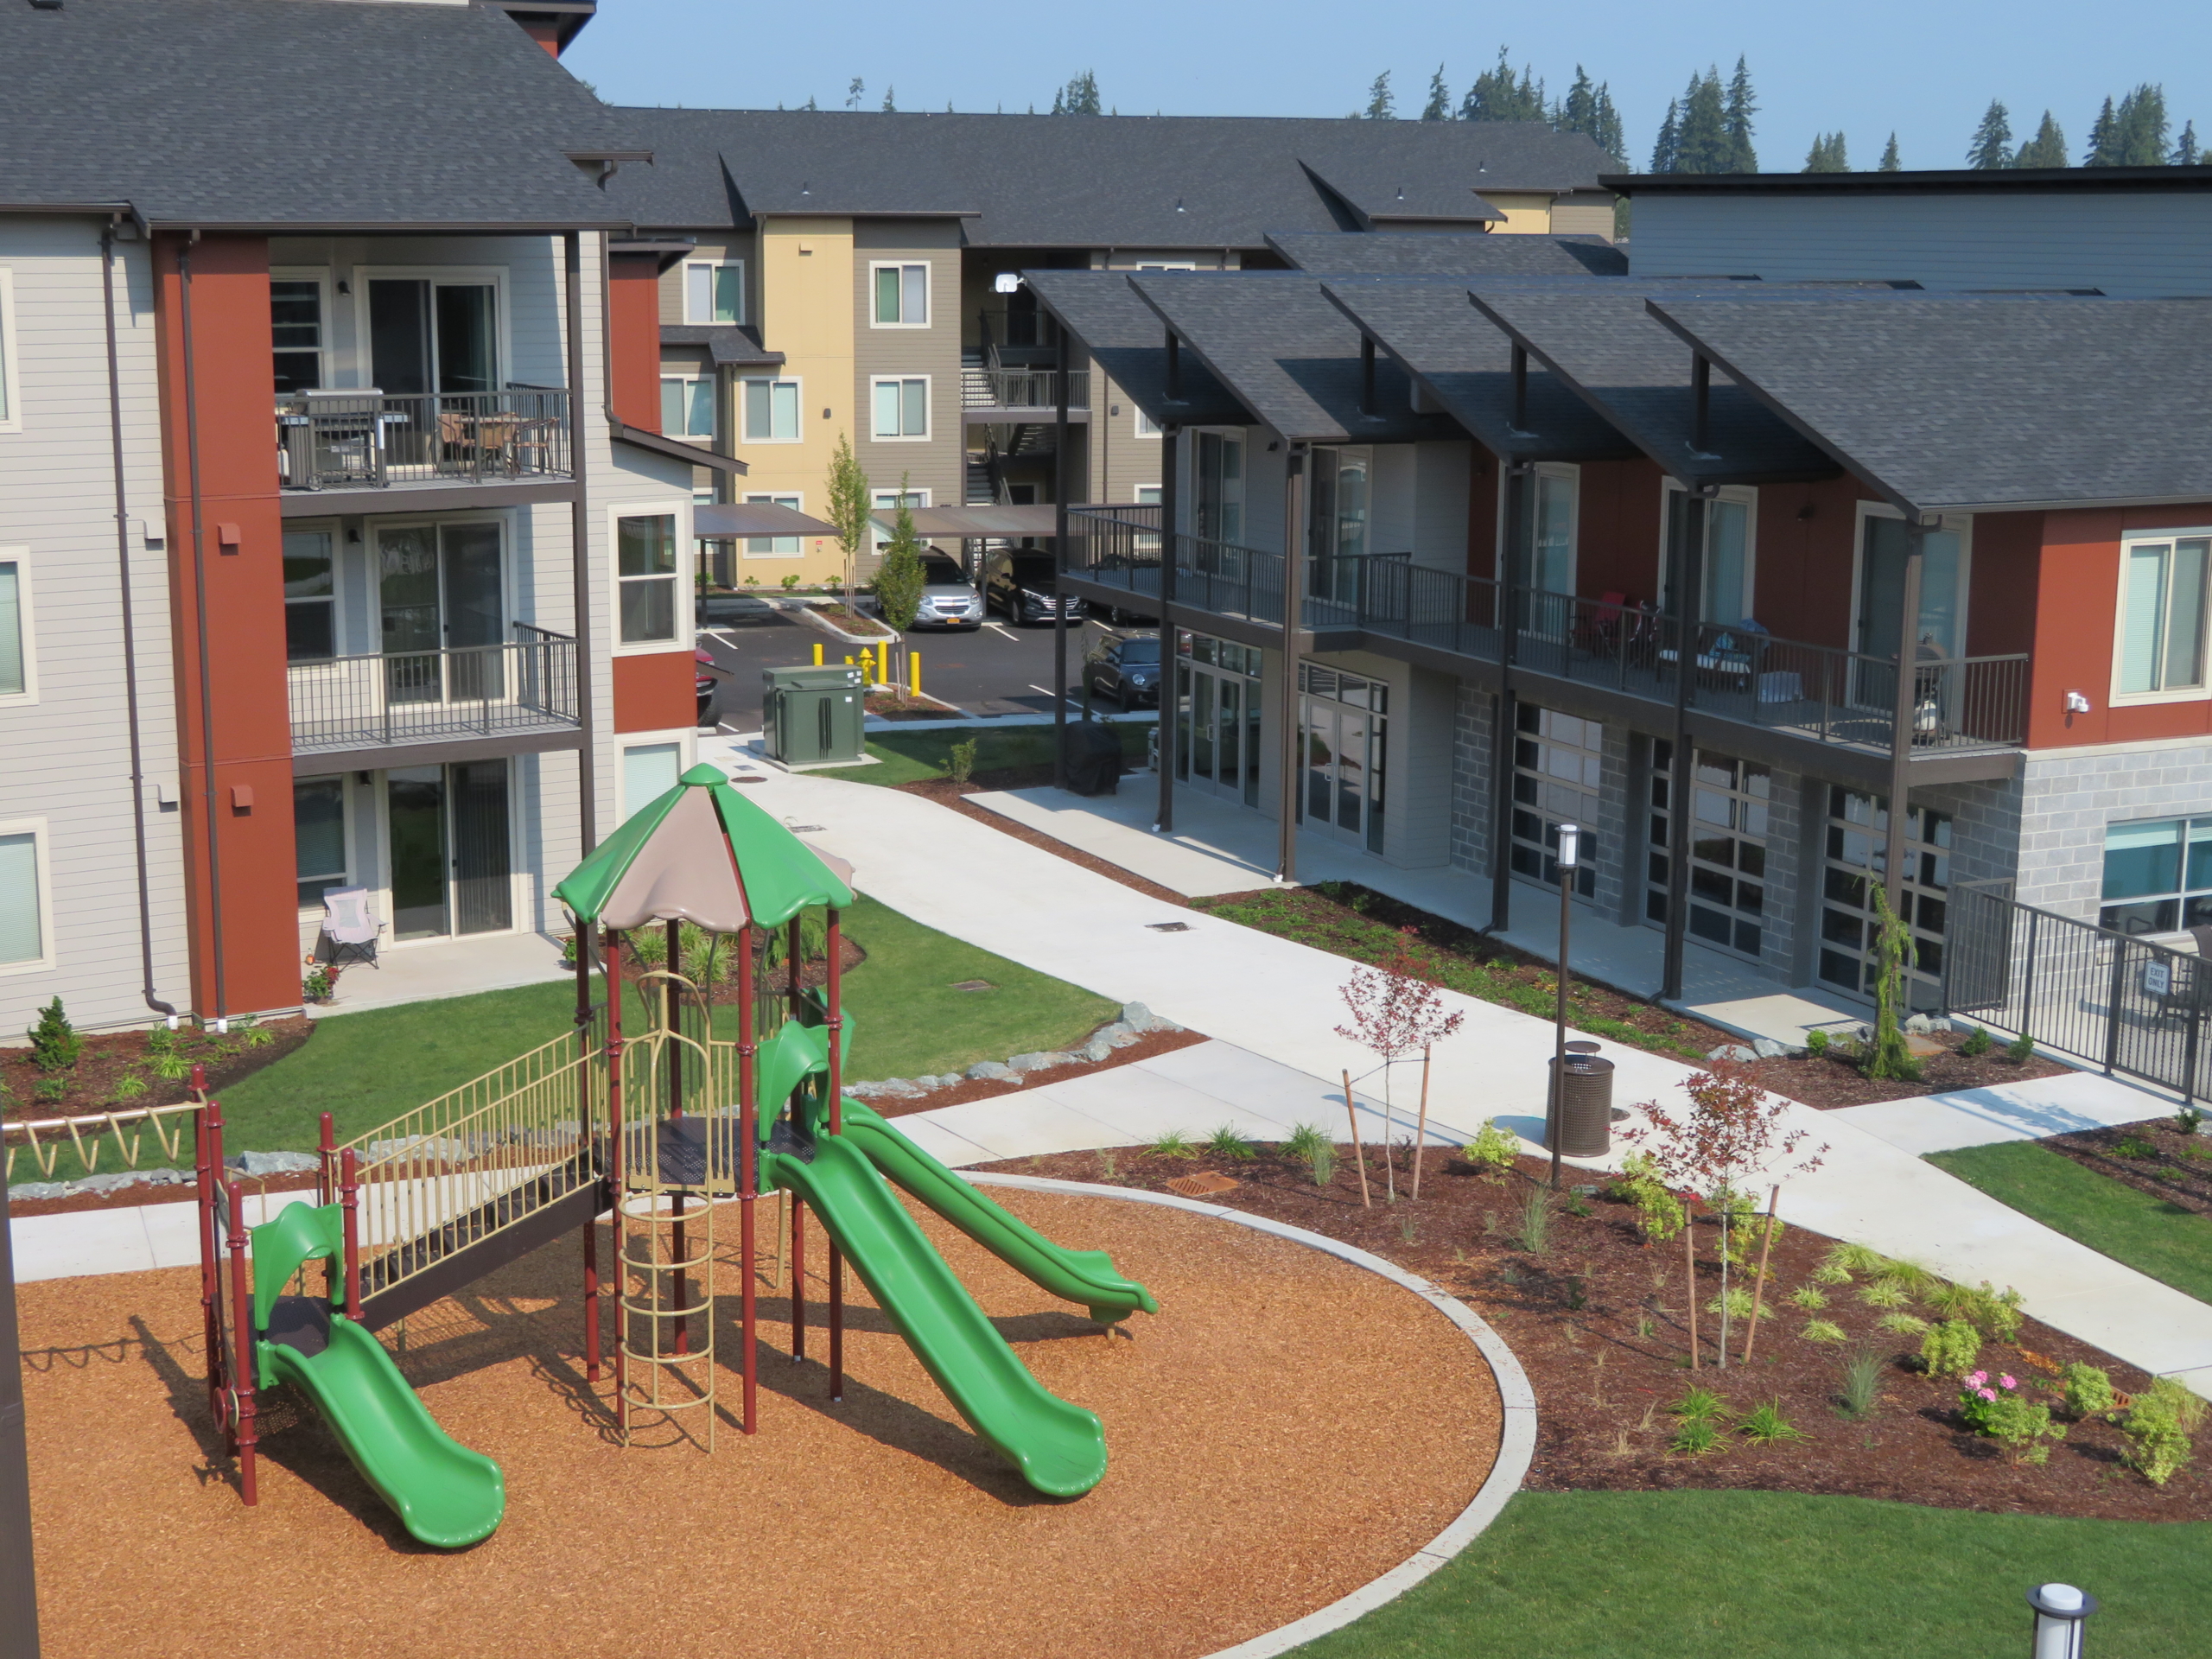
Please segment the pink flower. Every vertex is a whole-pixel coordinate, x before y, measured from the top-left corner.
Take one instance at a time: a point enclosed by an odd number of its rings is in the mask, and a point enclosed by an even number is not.
[[[1967,1382],[1974,1388],[1980,1389],[1986,1382],[1986,1373],[1978,1370],[1966,1378]]]
[[[1985,1388],[1976,1390],[1982,1400],[1993,1402],[1997,1396],[1993,1391]]]
[[[2017,1389],[2017,1384],[2014,1378],[2008,1375],[2002,1375],[1999,1379],[2001,1386],[2008,1390]]]

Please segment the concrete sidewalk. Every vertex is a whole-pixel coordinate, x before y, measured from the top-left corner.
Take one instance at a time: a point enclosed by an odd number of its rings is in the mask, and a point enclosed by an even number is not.
[[[2173,1116],[2173,1103],[2168,1097],[2097,1073],[2076,1072],[1974,1090],[1839,1109],[1825,1115],[1831,1119],[1842,1119],[1913,1154],[2050,1136]]]

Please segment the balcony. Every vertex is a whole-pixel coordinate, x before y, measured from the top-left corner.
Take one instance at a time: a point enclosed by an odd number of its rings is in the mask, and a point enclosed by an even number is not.
[[[309,759],[334,771],[574,747],[580,734],[575,640],[518,623],[510,643],[414,652],[353,656],[292,663],[288,671],[290,728],[296,766]]]
[[[1001,423],[1032,424],[1056,420],[1060,376],[1056,370],[985,366],[971,362],[963,365],[962,381],[964,423],[970,426]],[[1069,405],[1072,419],[1088,420],[1090,373],[1087,369],[1067,373]]]
[[[1759,728],[1845,754],[1885,760],[1892,753],[1898,662],[1783,639],[1738,625],[1683,624],[1651,610],[1560,594],[1521,593],[1512,673],[1573,684],[1671,712],[1688,643],[1688,707],[1707,721]],[[1416,565],[1401,553],[1372,555],[1320,570],[1301,607],[1302,628],[1375,650],[1409,645],[1459,664],[1503,667],[1506,641],[1497,582]],[[1922,660],[1915,664],[1909,743],[1915,760],[2005,753],[2024,741],[2030,658],[2018,655]],[[1280,631],[1285,610],[1282,554],[1180,533],[1173,536],[1175,604],[1261,627]],[[1163,542],[1158,506],[1071,507],[1066,573],[1080,583],[1158,601]]]
[[[498,393],[388,395],[374,390],[302,392],[279,402],[276,412],[280,483],[286,493],[384,489],[396,486],[476,485],[569,479],[569,394],[563,390],[512,387]]]

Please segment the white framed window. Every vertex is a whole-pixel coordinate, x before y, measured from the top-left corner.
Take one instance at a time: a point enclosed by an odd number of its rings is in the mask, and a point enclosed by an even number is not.
[[[282,556],[287,656],[289,662],[327,660],[338,655],[337,587],[335,581],[335,527],[288,524],[283,532]]]
[[[302,912],[321,911],[326,890],[351,885],[350,872],[347,790],[343,774],[296,779],[293,788],[298,907]]]
[[[627,817],[677,786],[684,765],[684,745],[680,740],[626,745],[622,751],[621,788],[621,812]]]
[[[2113,702],[2140,702],[2205,697],[2208,689],[2208,620],[2212,611],[2212,530],[2128,533],[2122,540],[2120,559],[2119,596],[2112,690]]]
[[[877,489],[872,492],[873,515],[871,518],[870,550],[879,556],[890,539],[891,531],[875,521],[878,517],[893,515],[901,504],[910,508],[925,508],[931,505],[931,492],[927,489],[909,488],[906,491]],[[919,543],[925,548],[931,545],[927,537],[922,537]]]
[[[1199,268],[1195,261],[1153,261],[1139,260],[1133,268],[1140,271],[1194,271]]]
[[[0,265],[0,433],[22,430],[17,367],[17,335],[15,319],[11,269]]]
[[[625,646],[664,646],[682,643],[682,628],[689,612],[681,605],[679,544],[684,515],[670,507],[656,511],[623,510],[614,517],[619,644]]]
[[[664,375],[660,378],[662,405],[662,431],[664,435],[683,439],[711,440],[715,435],[715,379],[712,376]]]
[[[1756,531],[1758,492],[1755,487],[1728,486],[1707,501],[1702,580],[1695,615],[1699,621],[1726,626],[1755,619]],[[1662,592],[1671,585],[1675,543],[1687,521],[1688,495],[1680,485],[1669,479],[1663,485]]]
[[[931,377],[878,377],[872,379],[873,436],[879,441],[925,441],[930,436],[929,414]]]
[[[929,323],[930,266],[925,263],[871,262],[870,270],[873,296],[872,323],[876,327],[925,328]]]
[[[331,311],[328,272],[319,269],[273,268],[270,288],[274,390],[280,397],[297,391],[320,388],[330,385]]]
[[[1163,436],[1163,428],[1141,408],[1134,406],[1134,435],[1140,439],[1155,439]]]
[[[1136,505],[1158,506],[1164,504],[1163,486],[1157,484],[1134,486],[1134,500]],[[1160,546],[1160,537],[1157,533],[1139,531],[1133,539],[1138,550],[1157,554]]]
[[[743,437],[747,442],[797,442],[800,441],[801,381],[795,379],[747,378],[741,382]]]
[[[684,270],[684,316],[687,323],[696,325],[734,325],[744,322],[743,263],[737,261],[687,261]]]
[[[35,702],[38,696],[29,562],[27,548],[0,548],[0,705]]]
[[[35,971],[54,967],[52,918],[47,825],[43,817],[0,821],[0,975]]]
[[[1913,537],[1900,512],[1879,503],[1859,502],[1853,583],[1853,647],[1865,656],[1894,661],[1899,657],[1902,600]],[[1965,654],[1972,553],[1972,518],[1953,514],[1924,531],[1919,540],[1923,556],[1919,616],[1911,641],[1912,655],[1920,662],[1958,659]],[[1877,689],[1885,683],[1877,676],[1869,680],[1865,693],[1885,704],[1894,692]]]
[[[802,538],[797,535],[786,536],[755,536],[744,538],[744,556],[750,558],[795,558],[802,556]],[[747,493],[742,499],[747,504],[771,504],[788,507],[795,511],[804,511],[802,495],[795,493]]]

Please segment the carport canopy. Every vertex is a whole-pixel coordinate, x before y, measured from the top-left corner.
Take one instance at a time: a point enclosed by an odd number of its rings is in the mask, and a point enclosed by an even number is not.
[[[921,538],[984,538],[1049,537],[1057,534],[1057,509],[1053,505],[987,505],[969,506],[909,507],[915,534]],[[896,508],[875,511],[873,521],[887,532],[896,529]]]
[[[836,537],[839,534],[836,526],[790,507],[768,502],[701,505],[693,509],[694,537],[704,540],[725,540],[745,537],[794,536]]]

